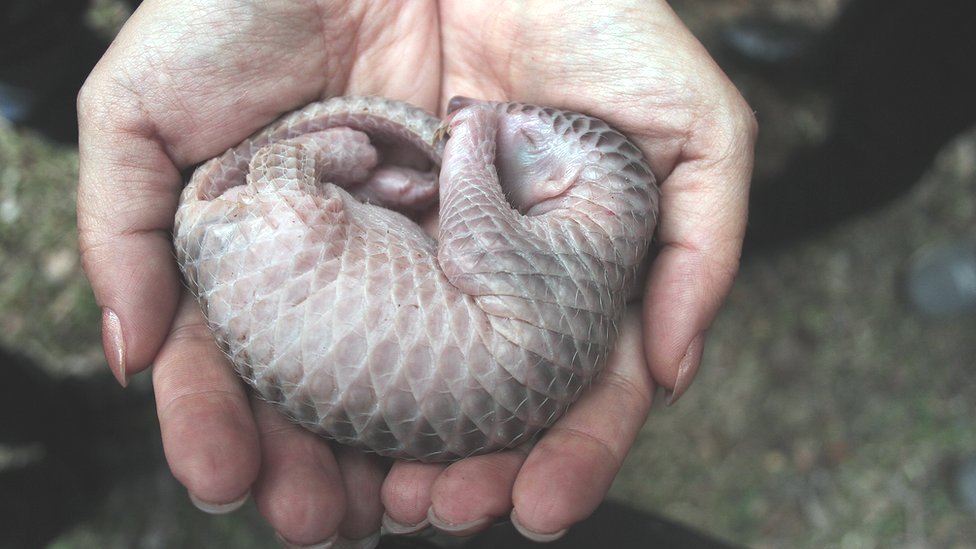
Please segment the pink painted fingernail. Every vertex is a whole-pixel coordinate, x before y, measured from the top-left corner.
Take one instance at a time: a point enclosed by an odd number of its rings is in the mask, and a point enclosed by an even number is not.
[[[125,344],[123,336],[121,323],[116,313],[112,310],[106,307],[102,311],[102,340],[104,352],[110,369],[122,387],[126,387],[128,382],[126,371],[126,361]]]
[[[679,364],[674,388],[667,392],[667,398],[666,402],[667,406],[671,406],[675,404],[680,397],[687,391],[694,379],[700,366],[704,347],[704,334],[702,333],[693,338]]]
[[[324,541],[312,544],[302,545],[291,542],[286,539],[280,534],[276,533],[276,537],[281,546],[287,549],[331,549],[339,547],[337,544],[339,538],[337,533]]]
[[[233,501],[225,503],[217,503],[204,501],[189,493],[189,497],[194,506],[204,512],[211,514],[226,514],[234,511],[241,507],[248,499],[250,492],[246,491],[243,496]]]
[[[491,517],[483,517],[469,521],[460,523],[452,523],[444,520],[437,516],[432,507],[428,510],[428,520],[431,526],[438,530],[450,535],[461,536],[473,533],[495,520]]]
[[[567,533],[568,529],[564,529],[551,533],[542,533],[536,532],[525,527],[520,521],[514,508],[510,516],[512,524],[519,533],[526,538],[534,542],[545,543],[557,540],[562,537]]]
[[[393,520],[385,512],[382,517],[381,529],[382,533],[398,535],[409,535],[416,534],[425,530],[430,526],[430,521],[426,517],[421,521],[415,524],[405,523]]]

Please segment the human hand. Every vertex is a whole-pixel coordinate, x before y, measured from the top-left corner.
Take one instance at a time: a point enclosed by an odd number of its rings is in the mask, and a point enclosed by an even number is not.
[[[705,334],[728,292],[737,271],[744,230],[756,128],[751,109],[664,1],[622,0],[595,5],[587,2],[443,2],[440,7],[444,91],[459,95],[502,101],[513,100],[574,110],[602,118],[635,141],[645,153],[662,189],[657,237],[658,250],[645,285],[643,302],[634,307],[623,325],[615,354],[593,387],[532,448],[466,459],[448,466],[396,462],[382,486],[387,526],[406,531],[428,523],[460,533],[471,533],[488,525],[494,518],[510,513],[515,525],[530,538],[552,539],[591,513],[603,499],[647,415],[655,385],[666,388],[672,403],[688,388],[700,364]]]
[[[103,338],[109,364],[121,383],[151,365],[163,445],[171,470],[201,508],[228,512],[252,494],[260,511],[285,540],[300,544],[319,542],[338,532],[347,539],[367,538],[380,527],[379,486],[384,474],[382,462],[359,452],[332,449],[324,440],[298,429],[261,403],[250,402],[241,382],[218,350],[195,301],[182,288],[174,259],[170,233],[185,170],[235,144],[282,113],[323,97],[354,94],[396,97],[435,111],[440,90],[436,4],[419,2],[396,4],[383,1],[297,2],[290,0],[146,0],[129,20],[84,87],[79,97],[81,170],[78,197],[78,225],[83,264],[103,313]]]
[[[285,540],[309,544],[338,533],[353,540],[375,533],[385,505],[388,526],[422,523],[429,512],[440,527],[474,531],[514,507],[523,528],[539,533],[554,533],[589,514],[603,496],[646,415],[654,380],[680,392],[700,360],[700,338],[731,283],[741,238],[753,134],[751,118],[737,94],[664,4],[634,4],[624,19],[604,29],[599,22],[613,10],[592,14],[564,10],[549,20],[545,5],[527,6],[517,20],[514,7],[482,8],[475,4],[340,2],[326,7],[290,2],[146,1],[93,73],[80,98],[82,171],[79,192],[79,230],[85,268],[101,306],[107,356],[120,381],[152,364],[163,442],[172,471],[201,506],[228,509],[252,491],[259,508]],[[181,289],[170,247],[170,232],[183,170],[224,150],[281,113],[318,98],[346,94],[373,94],[402,99],[434,111],[446,101],[441,93],[545,103],[598,115],[631,136],[644,150],[663,185],[660,253],[651,272],[642,330],[635,314],[623,329],[618,350],[597,386],[526,456],[523,450],[464,460],[448,467],[398,463],[387,474],[380,461],[350,450],[338,450],[298,429],[261,404],[250,405],[241,384],[216,348],[196,306]],[[574,46],[586,28],[615,36],[591,48]],[[585,486],[547,482],[581,474],[592,481]]]

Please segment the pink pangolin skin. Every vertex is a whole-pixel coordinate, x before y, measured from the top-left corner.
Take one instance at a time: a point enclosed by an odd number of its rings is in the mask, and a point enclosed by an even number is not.
[[[308,428],[341,442],[398,458],[443,461],[520,445],[554,422],[595,378],[613,346],[619,322],[654,230],[659,196],[653,175],[637,147],[602,121],[585,115],[524,104],[453,99],[445,122],[403,103],[377,98],[341,97],[310,105],[285,117],[197,169],[182,196],[175,227],[175,248],[187,282],[199,299],[217,340],[243,378],[261,395]],[[439,226],[433,239],[415,221],[415,213],[439,202]]]

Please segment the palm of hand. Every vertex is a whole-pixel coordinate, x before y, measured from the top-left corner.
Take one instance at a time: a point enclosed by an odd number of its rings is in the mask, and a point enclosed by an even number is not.
[[[701,355],[701,338],[734,276],[744,222],[744,188],[751,165],[751,123],[739,97],[664,4],[635,3],[641,8],[594,11],[542,3],[516,6],[484,2],[345,2],[323,6],[294,2],[200,2],[192,18],[183,17],[190,2],[148,3],[135,15],[82,94],[79,224],[84,261],[100,304],[106,307],[106,344],[124,342],[110,361],[121,379],[152,364],[164,447],[173,472],[199,502],[227,502],[251,491],[262,512],[283,537],[298,543],[316,542],[338,532],[346,538],[364,538],[377,530],[381,515],[392,529],[433,521],[438,527],[471,533],[515,508],[518,523],[533,532],[554,533],[587,516],[602,499],[648,411],[655,381],[680,393],[693,375]],[[216,350],[195,303],[182,293],[169,251],[168,233],[180,184],[179,171],[222,151],[283,112],[322,96],[376,94],[404,100],[438,113],[452,94],[550,104],[602,117],[641,144],[663,186],[660,252],[646,285],[646,304],[628,314],[615,355],[596,385],[534,448],[466,459],[451,465],[386,464],[358,452],[337,448],[292,426],[261,403],[249,403],[240,383]],[[133,280],[153,280],[153,288],[129,300],[122,282],[108,280],[121,265]],[[111,133],[91,131],[102,116],[142,159],[132,170]],[[102,179],[121,165],[130,170],[116,187]],[[709,156],[717,148],[725,159]]]

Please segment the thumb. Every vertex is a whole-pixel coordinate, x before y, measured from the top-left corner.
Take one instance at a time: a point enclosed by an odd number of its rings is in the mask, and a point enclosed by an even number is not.
[[[179,276],[173,256],[170,233],[182,178],[160,143],[146,133],[119,130],[120,126],[95,128],[96,123],[105,120],[86,97],[79,99],[80,125],[80,166],[77,208],[79,244],[83,266],[102,312],[103,343],[108,364],[123,387],[129,376],[148,367],[161,347],[175,312],[180,290]]]

